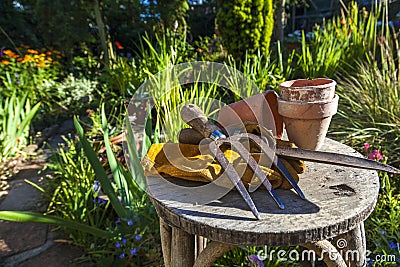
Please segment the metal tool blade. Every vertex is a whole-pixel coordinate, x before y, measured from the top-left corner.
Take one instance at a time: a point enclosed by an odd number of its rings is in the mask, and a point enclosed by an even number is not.
[[[375,161],[360,157],[351,156],[347,155],[330,152],[326,152],[287,147],[277,146],[275,151],[277,155],[282,156],[308,161],[331,164],[335,165],[352,167],[369,169],[374,170],[378,170],[385,171],[391,173],[400,174],[400,170],[392,166]]]
[[[217,141],[213,142],[211,142],[209,146],[211,154],[215,157],[224,170],[229,179],[231,180],[249,207],[257,219],[261,219],[261,218],[257,209],[254,203],[246,189],[240,177],[234,168],[232,164],[229,163],[229,162],[223,153],[220,149],[217,143]]]
[[[284,205],[273,189],[271,184],[265,174],[261,169],[256,160],[252,157],[247,149],[240,142],[235,140],[235,139],[240,136],[233,136],[233,138],[227,138],[232,140],[230,143],[234,150],[238,152],[239,153],[241,157],[253,171],[256,176],[258,177],[261,182],[265,186],[269,193],[272,197],[279,207],[279,208],[284,209]],[[247,134],[244,135],[248,136]]]

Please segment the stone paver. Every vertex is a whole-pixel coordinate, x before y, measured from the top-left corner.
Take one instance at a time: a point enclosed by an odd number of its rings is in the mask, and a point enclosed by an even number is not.
[[[54,245],[44,252],[38,255],[17,265],[19,267],[44,267],[44,262],[48,266],[53,266],[74,267],[74,266],[81,267],[89,267],[94,265],[87,263],[77,263],[72,260],[82,256],[82,251],[77,247],[66,244],[59,243]]]
[[[65,243],[59,243],[55,242],[56,235],[49,230],[50,226],[42,224],[23,223],[9,222],[0,220],[0,267],[12,267],[75,266],[93,266],[90,264],[78,264],[73,262],[74,259],[81,257],[84,253],[82,249]],[[39,175],[37,172],[44,166],[43,154],[49,154],[47,149],[41,156],[42,159],[28,164],[23,164],[16,175],[8,180],[10,187],[8,195],[0,202],[0,210],[29,211],[44,211],[40,203],[41,195],[40,191],[24,181],[25,179],[40,185],[43,179],[44,173]],[[58,135],[51,139],[54,147],[56,142],[62,141]],[[62,128],[71,129],[71,122],[62,124]]]
[[[24,251],[29,250],[42,245],[46,242],[47,238],[47,233],[48,227],[47,225],[27,223],[1,222],[0,225],[0,263],[2,258],[23,252]]]

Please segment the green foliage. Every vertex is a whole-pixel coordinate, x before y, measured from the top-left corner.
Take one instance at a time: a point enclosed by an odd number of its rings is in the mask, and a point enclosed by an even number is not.
[[[257,93],[266,91],[267,90],[278,90],[279,84],[291,78],[293,69],[292,65],[294,56],[294,50],[284,61],[282,52],[281,50],[279,42],[276,49],[277,58],[273,57],[274,52],[270,51],[267,55],[263,54],[258,49],[256,56],[246,54],[245,58],[238,64],[232,57],[228,57],[228,65],[239,70],[258,87],[258,91],[256,93],[252,87],[244,88],[240,88],[241,94],[243,97],[249,97]],[[233,88],[238,88],[238,86],[234,86]],[[239,94],[235,92],[236,95],[241,95]],[[231,74],[235,76],[235,73]]]
[[[218,30],[221,36],[223,45],[226,50],[236,58],[244,58],[246,52],[250,55],[255,55],[257,50],[260,49],[263,54],[268,54],[271,37],[274,23],[273,18],[273,0],[261,0],[229,1],[220,0],[218,3],[218,9],[217,18]]]
[[[74,74],[70,74],[60,82],[52,80],[45,80],[37,89],[44,92],[50,92],[53,96],[51,100],[54,109],[56,105],[69,112],[75,114],[86,106],[87,107],[94,101],[95,95],[97,91],[98,81],[92,81],[86,78],[77,78],[72,75]]]
[[[84,247],[88,254],[89,259],[93,260],[99,266],[138,264],[146,259],[153,258],[158,252],[157,247],[154,243],[153,234],[157,234],[158,222],[155,216],[155,212],[146,195],[140,191],[133,178],[126,170],[114,153],[108,137],[107,123],[103,109],[100,123],[104,136],[105,155],[101,155],[93,149],[91,144],[85,135],[81,124],[75,119],[75,125],[80,141],[65,139],[67,147],[60,147],[59,153],[55,154],[48,168],[54,171],[52,176],[48,176],[44,188],[37,187],[43,192],[49,205],[45,215],[34,213],[1,211],[0,215],[1,219],[16,221],[54,224],[63,228],[74,244]],[[144,173],[137,172],[136,176]],[[98,161],[100,157],[104,162]]]
[[[159,12],[161,21],[165,29],[176,31],[186,31],[186,27],[187,23],[186,24],[187,11],[189,10],[189,6],[188,1],[182,0],[158,0],[157,3],[157,11]]]
[[[37,103],[35,106],[31,107],[29,98],[27,100],[27,93],[22,97],[18,97],[14,95],[10,97],[4,97],[0,96],[0,162],[4,159],[17,156],[21,153],[22,149],[29,143],[29,131],[31,122],[34,116],[39,109],[40,103]]]
[[[327,77],[334,78],[338,71],[351,71],[355,62],[359,61],[372,60],[376,55],[376,46],[379,36],[383,36],[388,37],[388,31],[384,26],[379,32],[377,26],[384,8],[380,5],[375,6],[370,13],[365,8],[360,11],[357,3],[351,2],[348,8],[342,11],[342,15],[334,18],[324,23],[322,27],[316,26],[313,30],[310,38],[306,38],[304,32],[302,35],[302,48],[301,52],[298,56],[298,64],[302,77],[310,78],[323,77]]]
[[[87,6],[85,6],[85,1],[69,1],[55,0],[53,1],[39,0],[34,2],[33,11],[36,17],[37,26],[37,30],[43,40],[44,45],[48,47],[53,47],[58,50],[61,51],[71,58],[74,48],[79,46],[80,43],[88,42],[91,38],[89,34]]]

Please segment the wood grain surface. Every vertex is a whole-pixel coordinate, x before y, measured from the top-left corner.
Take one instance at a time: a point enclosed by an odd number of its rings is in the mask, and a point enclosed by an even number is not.
[[[223,197],[208,204],[198,205],[190,203],[168,200],[168,196],[172,194],[186,194],[185,187],[171,192],[166,190],[158,177],[147,177],[148,187],[151,199],[160,217],[169,224],[190,233],[202,236],[215,241],[232,244],[249,245],[295,245],[327,239],[345,233],[354,228],[368,217],[376,204],[379,188],[379,179],[376,171],[330,165],[318,163],[306,162],[307,171],[301,175],[299,185],[308,200],[302,200],[293,190],[275,190],[285,205],[284,211],[279,209],[265,190],[258,190],[251,195],[261,216],[262,220],[256,220],[244,201],[237,191],[233,190]],[[322,150],[357,156],[362,156],[351,148],[327,138]]]

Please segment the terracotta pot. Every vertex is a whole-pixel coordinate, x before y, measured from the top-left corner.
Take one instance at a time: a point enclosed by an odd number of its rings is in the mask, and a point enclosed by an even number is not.
[[[249,121],[258,123],[262,125],[273,132],[273,133],[277,138],[281,138],[283,131],[283,121],[278,112],[277,94],[271,90],[261,93],[228,105],[221,108],[218,115],[218,122],[224,127],[242,122]]]
[[[313,102],[296,102],[283,100],[282,98],[278,98],[278,111],[280,115],[282,115],[289,140],[295,143],[298,147],[306,149],[317,150],[322,146],[331,121],[332,116],[337,112],[339,96],[335,95],[331,101]]]
[[[292,80],[284,82],[279,86],[281,99],[288,101],[305,101],[309,102],[328,101],[332,100],[335,94],[335,90],[336,82],[333,80],[325,78],[319,78],[311,80],[304,79]]]

